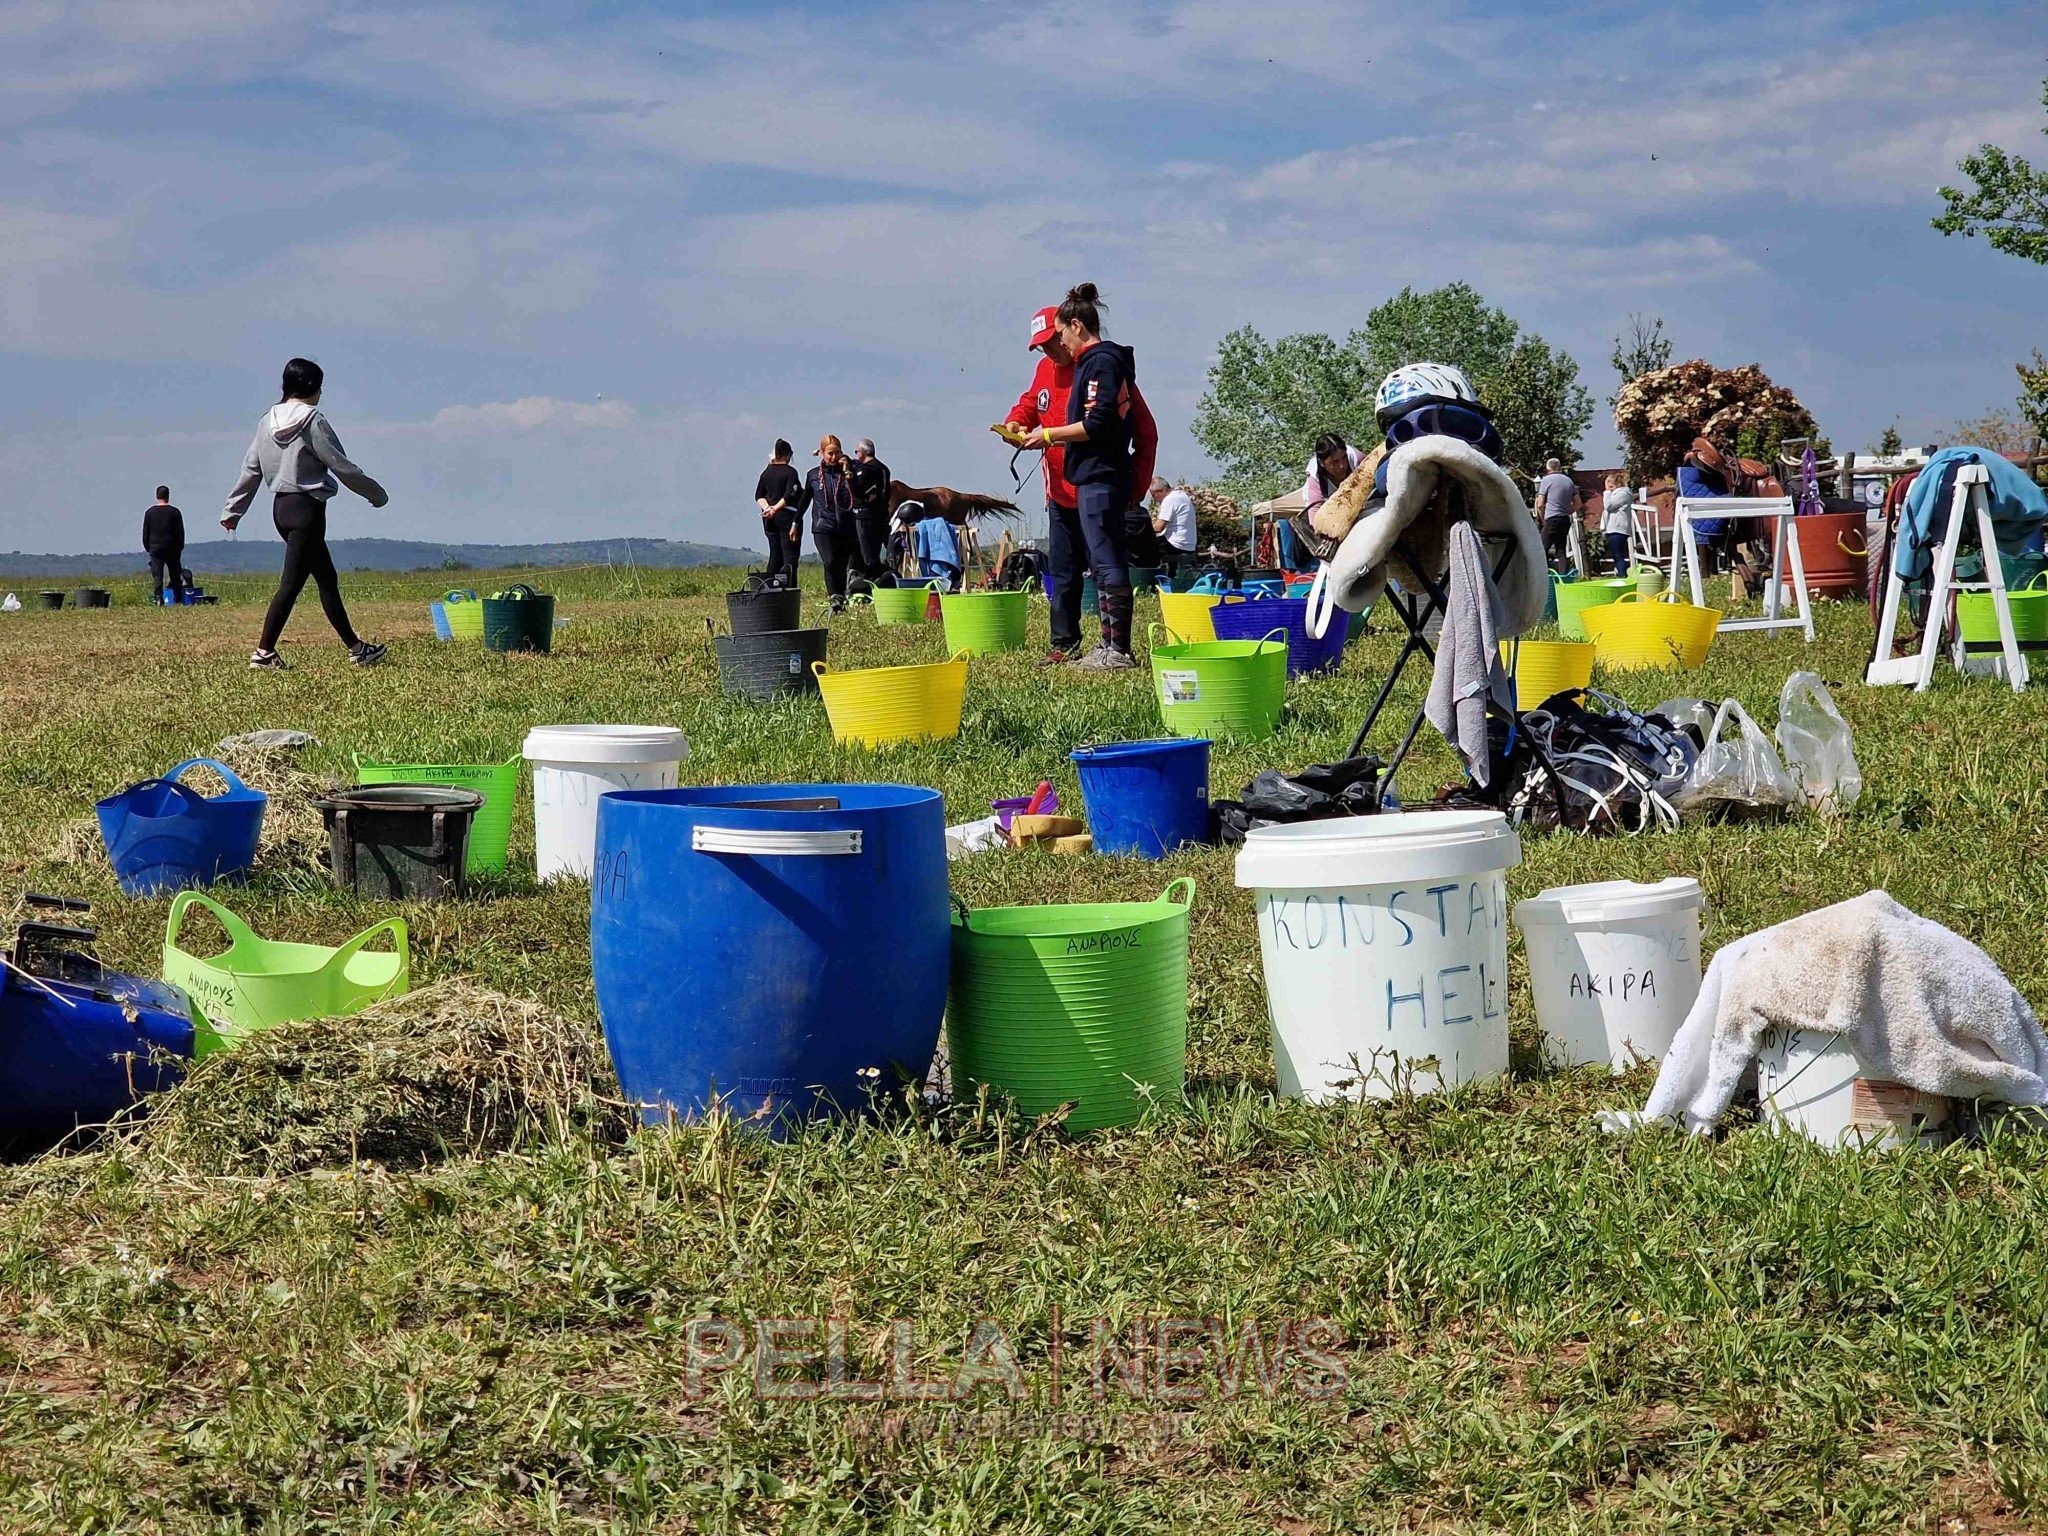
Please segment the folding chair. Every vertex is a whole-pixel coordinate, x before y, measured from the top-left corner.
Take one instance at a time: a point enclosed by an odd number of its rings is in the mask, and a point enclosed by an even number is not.
[[[1448,599],[1444,583],[1425,574],[1404,537],[1395,544],[1395,551],[1410,572],[1419,591],[1411,592],[1390,583],[1385,594],[1385,605],[1395,613],[1408,633],[1401,650],[1388,672],[1351,743],[1347,757],[1357,757],[1364,749],[1365,743],[1411,658],[1419,652],[1434,664],[1437,655],[1425,632],[1432,620],[1447,613]],[[1426,706],[1418,707],[1383,774],[1382,789],[1389,787],[1426,720]],[[1501,545],[1490,572],[1496,584],[1504,577],[1518,549],[1513,540],[1481,534],[1482,542]],[[1510,642],[1507,667],[1511,697],[1514,691],[1519,651],[1519,638]]]

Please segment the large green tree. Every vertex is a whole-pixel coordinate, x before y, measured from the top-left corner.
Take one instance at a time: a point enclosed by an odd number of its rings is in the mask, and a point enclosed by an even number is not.
[[[1575,462],[1577,441],[1591,421],[1593,407],[1574,360],[1531,334],[1468,285],[1459,283],[1421,293],[1408,287],[1373,310],[1343,341],[1311,332],[1268,341],[1247,326],[1224,337],[1192,426],[1195,437],[1224,470],[1217,484],[1242,500],[1271,496],[1295,484],[1319,434],[1335,430],[1359,445],[1377,440],[1372,401],[1380,378],[1401,364],[1424,361],[1454,363],[1466,372],[1501,430],[1509,466],[1526,477],[1550,455]]]
[[[2048,263],[2048,168],[2037,169],[2022,157],[1987,142],[1959,162],[1958,168],[1973,184],[1968,190],[1945,186],[1940,189],[1946,211],[1932,221],[1933,227],[1948,235],[1983,236],[1994,249],[2040,263]],[[2043,104],[2048,107],[2048,83],[2044,83]]]

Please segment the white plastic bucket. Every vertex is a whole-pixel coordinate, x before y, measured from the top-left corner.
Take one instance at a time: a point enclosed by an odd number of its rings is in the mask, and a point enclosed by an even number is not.
[[[1699,927],[1704,894],[1697,879],[1673,877],[1654,883],[1612,881],[1547,889],[1513,907],[1513,921],[1524,937],[1535,1008],[1546,1059],[1559,1067],[1604,1063],[1618,1074],[1638,1061],[1660,1062],[1697,996],[1701,978]]]
[[[1279,1089],[1284,1095],[1316,1101],[1422,1092],[1499,1075],[1508,1068],[1506,870],[1520,861],[1520,842],[1501,814],[1489,810],[1377,815],[1251,830],[1236,862],[1236,884],[1254,890]]]
[[[1956,1100],[1866,1076],[1850,1042],[1835,1031],[1773,1027],[1765,1029],[1758,1058],[1757,1083],[1765,1124],[1796,1131],[1828,1147],[1896,1147],[1912,1143],[1943,1144],[1953,1135]]]
[[[533,764],[533,793],[537,876],[543,880],[564,876],[589,879],[594,863],[598,799],[609,790],[674,788],[680,763],[688,757],[687,741],[679,729],[663,726],[593,725],[536,726],[525,739],[522,755]]]

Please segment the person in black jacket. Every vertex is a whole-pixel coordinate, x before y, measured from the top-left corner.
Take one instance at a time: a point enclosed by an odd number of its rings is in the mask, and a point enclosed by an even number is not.
[[[160,484],[156,489],[156,502],[145,511],[142,529],[142,545],[148,559],[154,590],[153,602],[163,603],[166,576],[174,590],[181,584],[182,556],[186,540],[182,514],[179,508],[171,504],[169,488]]]
[[[828,433],[819,444],[820,464],[809,471],[804,484],[803,503],[811,515],[813,540],[823,567],[828,598],[834,614],[845,608],[847,572],[857,552],[857,499],[854,483],[839,438]]]
[[[1100,296],[1094,283],[1083,283],[1069,290],[1057,312],[1056,325],[1062,345],[1075,360],[1065,425],[1040,427],[1038,437],[1044,445],[1065,444],[1064,471],[1077,496],[1074,510],[1054,507],[1049,539],[1059,634],[1079,634],[1080,583],[1084,566],[1095,575],[1102,642],[1079,665],[1090,670],[1122,670],[1137,666],[1130,649],[1133,599],[1126,544],[1126,511],[1133,503],[1132,398],[1135,370],[1132,349],[1104,340],[1100,334]]]
[[[888,466],[876,457],[873,440],[863,438],[858,442],[848,471],[855,495],[860,570],[871,583],[888,572],[887,549],[889,533],[889,489],[892,476]]]
[[[771,584],[790,587],[797,586],[803,504],[803,484],[790,462],[794,451],[786,440],[776,439],[771,460],[757,481],[756,497],[769,547],[767,575]]]

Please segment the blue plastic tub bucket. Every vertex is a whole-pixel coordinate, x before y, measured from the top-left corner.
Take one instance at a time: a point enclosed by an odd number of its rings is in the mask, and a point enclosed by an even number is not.
[[[860,1111],[875,1092],[896,1093],[902,1080],[922,1081],[931,1065],[946,1001],[950,943],[944,804],[934,790],[887,784],[800,784],[615,791],[598,802],[592,901],[592,963],[600,1020],[622,1088],[649,1124],[700,1118],[716,1107],[743,1123],[782,1136],[814,1116]]]
[[[1308,599],[1275,596],[1243,597],[1232,594],[1224,596],[1210,612],[1218,640],[1238,639],[1259,640],[1277,628],[1286,630],[1288,648],[1287,675],[1293,677],[1334,667],[1340,661],[1349,630],[1348,618],[1342,621],[1333,616],[1321,639],[1310,638],[1307,628]]]
[[[123,893],[136,898],[173,890],[209,886],[221,880],[240,884],[255,862],[268,796],[246,785],[226,765],[210,759],[192,759],[177,765],[161,778],[136,783],[97,803],[96,813],[109,858]],[[228,787],[222,794],[206,798],[179,781],[194,767],[206,767],[218,773]]]
[[[1157,859],[1186,843],[1207,843],[1210,833],[1209,792],[1210,740],[1177,738],[1086,746],[1072,751],[1096,853]]]

